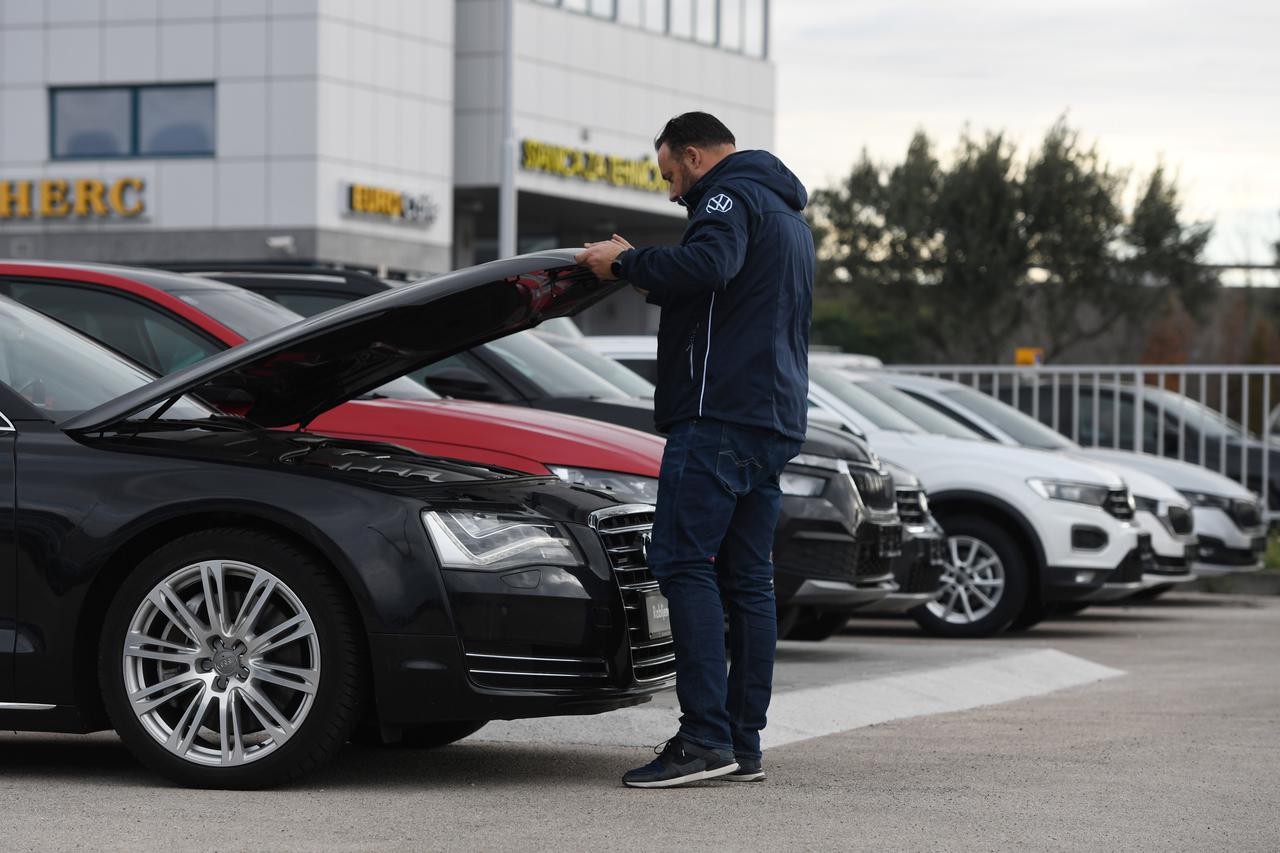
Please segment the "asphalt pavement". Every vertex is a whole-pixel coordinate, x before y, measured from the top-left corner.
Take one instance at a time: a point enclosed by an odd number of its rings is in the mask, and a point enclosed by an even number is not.
[[[491,725],[462,743],[431,752],[350,747],[327,767],[287,789],[262,792],[190,791],[169,787],[134,763],[114,735],[68,736],[0,733],[0,837],[6,850],[826,850],[1280,850],[1280,823],[1273,803],[1280,783],[1280,598],[1174,595],[1140,607],[1096,608],[1018,635],[959,643],[926,638],[908,621],[858,620],[842,635],[822,644],[783,643],[779,650],[778,691],[766,740],[766,782],[747,784],[716,782],[666,791],[625,789],[619,775],[651,757],[645,744],[675,731],[672,699],[600,717]]]

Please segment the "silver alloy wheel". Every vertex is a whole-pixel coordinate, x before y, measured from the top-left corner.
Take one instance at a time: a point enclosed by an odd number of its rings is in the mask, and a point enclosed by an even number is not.
[[[971,624],[990,614],[1002,599],[1005,582],[1005,571],[1001,560],[993,548],[984,541],[970,536],[960,535],[947,538],[947,567],[941,579],[939,593],[926,607],[930,613],[945,622],[958,625]]]
[[[213,559],[185,566],[155,585],[133,613],[123,651],[123,679],[130,706],[145,730],[171,754],[198,764],[225,767],[244,765],[274,752],[296,732],[311,709],[319,683],[321,662],[319,643],[314,624],[299,597],[275,575],[259,567],[239,561]]]

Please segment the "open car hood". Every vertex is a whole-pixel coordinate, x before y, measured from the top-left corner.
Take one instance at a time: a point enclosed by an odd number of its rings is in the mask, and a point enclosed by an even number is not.
[[[404,374],[477,345],[536,325],[546,318],[572,316],[623,286],[619,282],[604,283],[573,261],[574,250],[558,249],[503,259],[388,290],[304,320],[228,350],[127,393],[63,422],[63,429],[92,432],[182,394],[193,393],[267,428],[305,423],[324,412]]]

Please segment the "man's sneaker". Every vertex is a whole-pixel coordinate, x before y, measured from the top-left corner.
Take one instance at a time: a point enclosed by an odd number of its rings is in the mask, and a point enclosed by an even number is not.
[[[654,748],[659,757],[645,766],[627,772],[623,778],[624,784],[631,787],[656,788],[672,787],[703,780],[724,776],[737,770],[739,765],[734,759],[732,750],[706,748],[683,740],[678,736]]]
[[[737,758],[738,769],[722,778],[727,781],[742,782],[752,782],[764,780],[765,774],[760,760]]]

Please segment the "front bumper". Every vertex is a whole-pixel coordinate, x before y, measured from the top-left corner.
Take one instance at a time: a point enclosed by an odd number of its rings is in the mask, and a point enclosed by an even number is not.
[[[622,507],[597,521],[597,529],[566,524],[587,564],[573,568],[541,565],[503,571],[444,570],[441,576],[456,636],[376,634],[369,638],[375,664],[375,695],[379,720],[383,726],[405,726],[447,720],[515,719],[551,715],[596,713],[641,703],[675,684],[674,652],[670,637],[649,637],[641,595],[657,586],[645,566],[644,539],[652,523],[651,507]]]
[[[1115,566],[1105,569],[1083,569],[1075,567],[1052,566],[1048,568],[1043,598],[1046,603],[1067,602],[1102,602],[1123,599],[1155,584],[1145,581],[1145,575],[1156,574],[1157,565],[1149,534],[1142,533],[1137,536],[1136,543]]]
[[[945,534],[940,526],[930,518],[931,524],[904,526],[904,551],[894,562],[894,578],[898,589],[879,601],[859,609],[858,613],[894,614],[907,612],[936,598],[946,564],[944,554]]]
[[[1193,510],[1193,518],[1199,546],[1192,564],[1192,570],[1200,576],[1219,576],[1237,573],[1257,571],[1263,567],[1263,554],[1266,548],[1267,527],[1263,525],[1241,528],[1227,511],[1217,507],[1195,506]]]
[[[776,599],[780,610],[798,605],[824,612],[854,609],[882,599],[895,591],[892,562],[902,551],[902,527],[894,513],[871,513],[859,508],[854,485],[848,475],[831,478],[821,497],[784,496],[773,548]]]

